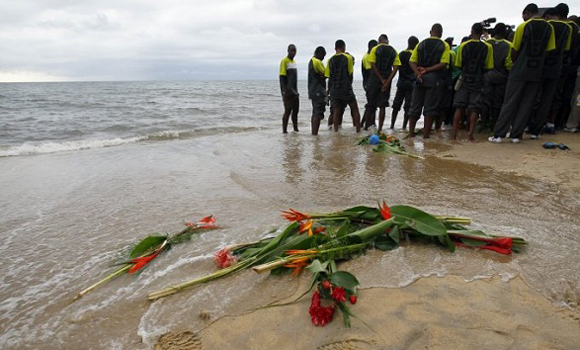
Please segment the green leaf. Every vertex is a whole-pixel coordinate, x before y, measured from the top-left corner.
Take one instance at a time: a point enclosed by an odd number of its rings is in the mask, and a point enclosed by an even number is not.
[[[485,242],[462,237],[461,239],[460,237],[461,242],[472,247],[476,247],[488,245],[489,243],[490,242]]]
[[[379,236],[375,241],[375,247],[380,250],[385,251],[393,250],[399,247],[399,244],[389,237],[387,236]]]
[[[334,286],[342,287],[350,293],[352,294],[356,293],[357,288],[359,283],[355,276],[348,272],[344,271],[338,271],[329,275],[329,279]]]
[[[349,233],[350,225],[348,220],[345,220],[343,223],[336,232],[335,236],[338,237],[342,237]]]
[[[350,328],[351,326],[350,319],[351,313],[346,303],[337,303],[338,306],[343,316],[343,320],[345,327]]]
[[[454,244],[448,235],[443,235],[441,236],[437,236],[437,238],[441,244],[442,244],[447,247],[450,251],[450,252],[454,252],[456,249],[455,245]]]
[[[134,259],[148,253],[152,253],[169,237],[165,236],[148,236],[141,241],[131,250],[130,255],[130,259]]]
[[[397,243],[397,245],[399,244],[400,240],[400,231],[399,226],[393,226],[388,234],[388,235],[393,241]]]
[[[419,209],[413,207],[400,205],[390,206],[391,213],[394,217],[394,221],[399,225],[407,225],[423,235],[434,236],[442,236],[447,234],[447,231],[445,227],[441,222],[431,215]]]
[[[345,236],[351,243],[365,243],[369,242],[376,237],[384,233],[386,229],[390,227],[394,224],[394,220],[390,219],[388,220],[382,221],[376,224],[369,226],[357,231],[349,234]]]
[[[356,206],[342,211],[343,213],[347,213],[351,215],[355,218],[363,220],[374,221],[379,220],[381,217],[380,210],[376,208],[372,207],[364,206]]]
[[[309,265],[305,269],[309,271],[313,274],[321,273],[322,272],[326,273],[327,270],[326,270],[329,263],[328,261],[323,263],[320,262],[320,260],[316,259]]]

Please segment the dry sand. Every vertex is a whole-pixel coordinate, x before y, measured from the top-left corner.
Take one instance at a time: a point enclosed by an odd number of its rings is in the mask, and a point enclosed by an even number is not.
[[[155,349],[322,349],[326,350],[361,349],[580,349],[580,310],[556,307],[542,295],[532,289],[519,277],[505,283],[497,279],[466,282],[461,278],[449,276],[424,278],[404,288],[384,288],[362,289],[359,294],[359,301],[351,310],[373,329],[353,318],[351,328],[344,328],[339,312],[335,321],[323,328],[312,326],[308,314],[309,296],[292,305],[258,310],[242,315],[235,315],[213,320],[210,315],[201,314],[200,317],[207,318],[207,326],[195,334],[186,328],[161,336]],[[507,171],[557,184],[564,191],[577,191],[580,187],[580,134],[545,135],[540,141],[525,140],[519,144],[493,144],[483,141],[473,143],[463,142],[452,144],[444,150],[428,151],[427,154],[491,167],[498,171]],[[571,151],[543,149],[540,144],[548,141],[567,144]]]

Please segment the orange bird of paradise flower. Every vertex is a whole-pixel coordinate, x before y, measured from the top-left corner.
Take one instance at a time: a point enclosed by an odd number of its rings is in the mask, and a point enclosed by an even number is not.
[[[306,214],[302,213],[291,208],[290,209],[286,211],[282,211],[282,217],[289,221],[302,221],[308,219],[310,219],[310,216]]]
[[[306,258],[301,258],[293,260],[292,262],[284,265],[284,267],[291,268],[293,269],[292,276],[297,276],[309,263],[310,258],[308,257],[304,257]]]

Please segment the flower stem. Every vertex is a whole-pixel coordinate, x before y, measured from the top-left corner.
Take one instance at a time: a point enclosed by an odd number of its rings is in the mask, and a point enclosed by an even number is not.
[[[131,268],[132,264],[128,264],[109,275],[103,279],[82,291],[72,300],[75,301],[81,298],[86,294],[90,292],[98,287],[103,284],[117,277],[126,272]]]
[[[208,282],[240,271],[250,266],[257,261],[255,258],[250,258],[230,267],[222,269],[216,272],[175,286],[171,286],[159,291],[150,293],[147,298],[151,301],[171,295],[176,293],[182,290],[195,285]]]

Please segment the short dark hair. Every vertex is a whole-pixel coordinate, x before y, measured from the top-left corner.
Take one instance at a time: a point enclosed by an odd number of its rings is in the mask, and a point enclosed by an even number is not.
[[[368,47],[369,51],[371,49],[378,44],[377,40],[373,39],[369,41],[368,43]]]
[[[342,39],[338,39],[335,43],[335,49],[345,49],[346,45],[344,41]]]
[[[534,15],[539,13],[539,9],[537,5],[533,3],[529,3],[524,9],[523,12],[529,12],[529,13]]]
[[[494,31],[495,35],[499,35],[503,37],[505,37],[507,32],[507,28],[505,24],[501,22],[499,23],[497,23],[494,29]]]
[[[379,37],[379,41],[384,40],[388,41],[388,36],[385,34],[381,34]]]
[[[472,25],[471,29],[474,34],[481,36],[483,33],[483,26],[481,22],[477,22]]]
[[[293,44],[289,44],[287,49],[288,51],[292,48],[296,49],[296,46]]]
[[[408,39],[408,46],[411,47],[416,47],[419,42],[419,40],[418,38],[414,36],[410,36]]]
[[[440,35],[444,34],[443,33],[443,29],[441,24],[437,23],[436,23],[432,26],[431,30],[436,33]]]
[[[557,16],[558,16],[562,19],[566,19],[568,16],[569,12],[569,8],[567,4],[563,3],[559,3],[555,8],[555,9],[557,12]]]
[[[320,54],[325,55],[326,53],[326,51],[324,47],[323,46],[319,46],[315,49],[314,54],[316,55]]]

